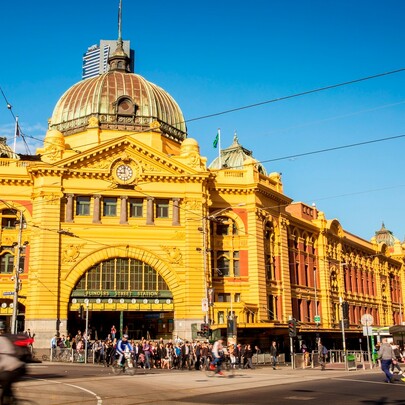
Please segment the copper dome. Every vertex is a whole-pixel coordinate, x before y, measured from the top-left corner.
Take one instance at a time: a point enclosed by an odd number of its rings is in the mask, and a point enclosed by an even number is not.
[[[110,129],[142,131],[148,130],[152,121],[158,121],[163,134],[180,142],[186,138],[186,126],[182,112],[175,100],[164,90],[158,86],[146,80],[142,76],[119,69],[114,69],[95,77],[77,83],[64,93],[55,106],[50,123],[50,128],[59,130],[65,136],[85,130],[91,117],[97,118],[101,129]]]

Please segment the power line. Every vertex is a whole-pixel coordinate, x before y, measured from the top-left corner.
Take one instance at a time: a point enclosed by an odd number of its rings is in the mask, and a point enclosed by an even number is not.
[[[398,73],[405,71],[405,68],[401,68],[396,70],[395,70],[377,74],[361,78],[339,83],[310,90],[294,94],[273,99],[244,106],[238,107],[220,112],[215,113],[189,119],[184,121],[186,123],[203,119],[209,118],[226,114],[256,107],[285,100],[315,93],[332,89],[365,81],[381,77]]]
[[[271,162],[288,159],[316,154],[322,153],[349,148],[380,142],[382,142],[390,140],[397,139],[405,137],[405,134],[394,136],[372,140],[351,144],[344,145],[313,151],[297,154],[271,159],[266,160],[258,161],[258,163],[264,163]]]

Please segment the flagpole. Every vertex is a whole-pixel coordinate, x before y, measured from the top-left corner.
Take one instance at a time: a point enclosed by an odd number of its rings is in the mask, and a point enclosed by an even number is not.
[[[18,130],[18,116],[16,116],[15,123],[15,129],[14,140],[13,151],[15,155],[16,152],[16,145],[17,135],[19,131]]]
[[[221,152],[221,137],[220,128],[218,128],[218,141],[219,157],[219,169],[222,169],[222,165]]]

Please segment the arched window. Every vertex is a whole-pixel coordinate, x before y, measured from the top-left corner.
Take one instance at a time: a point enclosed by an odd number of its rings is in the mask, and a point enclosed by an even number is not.
[[[162,277],[157,271],[147,264],[136,259],[126,258],[115,258],[100,263],[92,267],[84,274],[76,285],[75,290],[103,290],[134,291],[169,291],[169,287]]]

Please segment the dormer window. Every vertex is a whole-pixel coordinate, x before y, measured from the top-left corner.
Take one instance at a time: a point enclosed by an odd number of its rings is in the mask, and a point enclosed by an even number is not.
[[[133,116],[136,112],[137,107],[132,101],[129,97],[124,97],[120,99],[115,103],[116,111],[117,115],[128,115]]]

